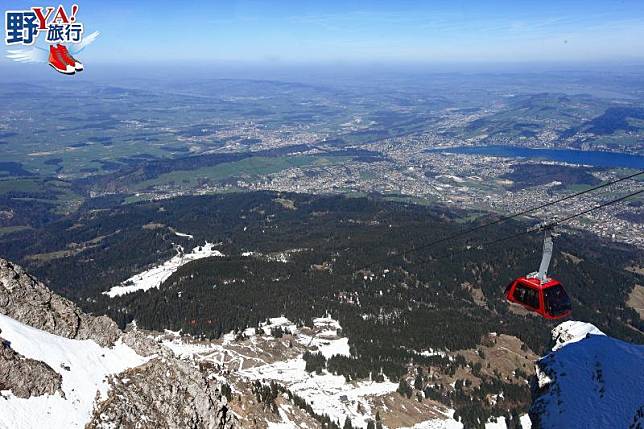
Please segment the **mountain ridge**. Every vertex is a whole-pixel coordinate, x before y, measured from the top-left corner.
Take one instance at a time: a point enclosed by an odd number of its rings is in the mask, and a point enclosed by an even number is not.
[[[3,411],[0,415],[0,428],[14,429],[40,427],[45,421],[52,427],[88,427],[92,428],[135,427],[141,424],[171,428],[232,428],[236,419],[228,410],[221,383],[210,379],[195,364],[175,358],[171,350],[154,341],[150,335],[130,325],[124,333],[108,316],[93,316],[84,313],[72,302],[55,294],[19,266],[0,258],[0,395],[3,399]]]
[[[574,321],[565,321],[552,330],[554,343],[553,350],[536,362],[536,381],[534,398],[529,414],[535,428],[551,428],[570,427],[641,428],[644,423],[644,398],[642,390],[644,383],[644,346],[625,342],[606,335],[590,323]]]

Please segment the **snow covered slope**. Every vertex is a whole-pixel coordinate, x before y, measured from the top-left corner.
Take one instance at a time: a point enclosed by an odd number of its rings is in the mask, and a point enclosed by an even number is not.
[[[638,428],[644,426],[644,346],[627,343],[605,335],[591,324],[581,322],[569,321],[562,324],[553,329],[553,338],[556,344],[553,351],[537,362],[537,373],[539,384],[539,390],[530,410],[530,416],[537,427],[544,428]]]
[[[302,356],[305,351],[320,352],[328,359],[335,355],[351,356],[348,338],[342,336],[342,327],[338,321],[328,316],[313,319],[313,327],[298,327],[286,317],[274,317],[258,328],[247,328],[243,333],[245,340],[237,340],[234,333],[225,334],[221,339],[208,342],[194,341],[188,336],[183,337],[176,333],[168,332],[162,339],[162,344],[173,350],[177,357],[205,362],[225,368],[227,381],[235,390],[247,383],[256,381],[268,383],[273,381],[283,386],[306,401],[312,411],[320,415],[326,415],[341,426],[348,416],[354,427],[365,428],[378,409],[381,413],[393,411],[386,405],[394,402],[401,403],[402,412],[416,413],[414,420],[425,419],[413,429],[462,429],[462,424],[453,419],[454,411],[443,405],[431,401],[417,402],[416,398],[408,399],[400,396],[396,391],[398,384],[387,379],[381,382],[367,380],[347,381],[344,376],[331,374],[326,368],[319,373],[306,371],[306,363]],[[278,407],[278,414],[270,418],[275,419],[280,418],[280,422],[269,422],[269,429],[296,429],[301,426],[289,418],[294,416],[292,404],[281,403]],[[280,328],[286,337],[274,338],[271,333],[276,328]],[[505,429],[504,425],[496,428]]]
[[[553,352],[564,346],[584,339],[589,335],[606,335],[592,324],[583,322],[573,321],[565,321],[552,330],[552,337],[555,344],[552,348]]]
[[[102,293],[112,298],[134,292],[140,290],[145,291],[152,288],[159,288],[161,284],[182,266],[192,261],[213,256],[225,256],[215,248],[214,244],[206,242],[203,246],[196,246],[190,253],[184,254],[183,249],[179,246],[179,253],[171,259],[160,265],[138,274],[126,280],[120,285],[113,287],[108,291]]]
[[[194,427],[231,429],[237,426],[237,417],[217,412],[225,409],[225,399],[219,395],[221,387],[218,383],[206,378],[201,368],[174,357],[173,352],[154,341],[154,334],[139,330],[131,324],[125,333],[108,317],[85,314],[71,302],[53,293],[19,266],[0,258],[0,429],[59,429],[80,428],[109,429],[125,427],[159,427],[171,429]]]
[[[0,336],[10,343],[11,348],[25,357],[44,362],[57,372],[62,375],[62,389],[64,397],[59,393],[52,395],[33,396],[26,399],[16,397],[9,391],[1,391],[3,397],[0,401],[0,428],[12,429],[45,427],[52,428],[83,428],[89,422],[97,392],[104,399],[108,386],[105,377],[142,364],[148,360],[140,356],[119,340],[113,348],[102,347],[92,340],[74,340],[55,335],[23,324],[4,315],[0,315]]]

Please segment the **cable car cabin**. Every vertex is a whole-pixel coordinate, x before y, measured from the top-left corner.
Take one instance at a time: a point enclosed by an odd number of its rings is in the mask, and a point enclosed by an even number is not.
[[[571,303],[569,298],[562,286],[557,280],[549,279],[543,283],[537,277],[520,277],[508,285],[505,292],[506,297],[510,302],[520,304],[530,311],[535,312],[548,319],[559,319],[571,315]]]

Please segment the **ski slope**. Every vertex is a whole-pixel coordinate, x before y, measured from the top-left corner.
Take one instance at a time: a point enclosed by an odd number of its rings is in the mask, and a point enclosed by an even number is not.
[[[145,291],[153,288],[157,288],[175,272],[182,266],[192,261],[213,256],[224,256],[221,252],[215,249],[215,244],[206,242],[203,246],[198,246],[192,249],[191,253],[183,254],[183,250],[179,245],[179,251],[177,255],[162,264],[135,275],[126,280],[119,285],[113,287],[108,291],[102,293],[112,298],[139,291]]]

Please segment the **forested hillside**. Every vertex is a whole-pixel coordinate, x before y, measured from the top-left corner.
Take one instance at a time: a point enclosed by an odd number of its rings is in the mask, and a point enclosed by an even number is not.
[[[511,309],[503,298],[503,289],[512,279],[538,268],[541,246],[539,233],[485,248],[480,245],[525,230],[529,221],[504,222],[461,240],[450,240],[425,249],[422,245],[492,219],[488,216],[440,206],[431,207],[386,201],[380,197],[360,198],[259,192],[253,193],[181,198],[111,207],[107,202],[98,209],[88,205],[78,213],[39,230],[17,232],[0,240],[0,254],[27,265],[43,280],[90,311],[107,314],[122,325],[134,320],[143,328],[178,330],[213,339],[227,332],[255,326],[269,318],[282,315],[304,326],[326,312],[340,321],[351,348],[351,357],[340,357],[314,363],[351,379],[386,376],[396,381],[415,367],[434,367],[450,374],[465,366],[474,371],[472,362],[419,354],[419,350],[476,350],[489,332],[516,336],[537,353],[544,351],[553,323]],[[642,279],[623,268],[640,263],[642,255],[634,248],[613,246],[585,234],[565,234],[558,238],[551,271],[566,287],[573,300],[573,318],[589,321],[613,336],[643,344],[642,323],[636,312],[624,304],[631,289]],[[110,298],[103,293],[131,276],[175,256],[177,244],[188,250],[211,242],[223,255],[191,261],[178,269],[157,288]],[[466,416],[469,397],[514,389],[520,407],[526,407],[529,397],[527,385],[513,387],[497,377],[481,376],[483,385],[465,395],[448,393],[422,379],[420,385],[426,396],[445,400]]]
[[[503,223],[461,240],[450,241],[400,256],[402,252],[475,225],[473,213],[438,206],[430,207],[385,201],[379,198],[328,197],[261,192],[218,196],[190,197],[97,209],[89,208],[40,230],[18,232],[3,238],[0,245],[2,255],[30,266],[40,278],[95,312],[113,312],[115,307],[122,309],[114,317],[124,322],[135,318],[156,328],[161,325],[208,334],[251,325],[285,311],[289,317],[302,320],[325,311],[347,313],[344,317],[356,320],[346,326],[373,326],[373,316],[388,322],[381,326],[405,326],[411,322],[420,330],[471,323],[472,330],[456,328],[460,336],[438,328],[444,338],[434,344],[429,333],[420,331],[410,337],[426,346],[457,347],[467,345],[466,331],[478,338],[477,333],[500,324],[503,330],[522,332],[529,342],[531,327],[542,322],[530,318],[526,328],[519,328],[520,319],[508,311],[501,291],[512,278],[535,269],[540,259],[539,234],[481,249],[479,245],[527,228],[526,222]],[[620,268],[635,264],[641,256],[634,248],[614,247],[582,234],[559,237],[551,272],[565,284],[573,298],[575,315],[590,319],[622,336],[637,340],[638,334],[623,323],[642,328],[635,312],[622,306],[626,296],[637,280],[636,275]],[[154,264],[174,256],[174,243],[190,248],[207,242],[216,243],[225,257],[200,260],[184,265],[157,290],[129,295],[113,300],[100,293]],[[467,283],[482,292],[484,304],[475,300]],[[216,321],[205,327],[201,321],[216,312]],[[193,235],[193,239],[175,234],[173,230]],[[183,291],[181,299],[169,299],[179,291]],[[269,255],[286,251],[281,259]],[[360,311],[341,311],[359,306]],[[387,314],[379,315],[379,308],[386,309]],[[502,323],[509,318],[517,321]]]

